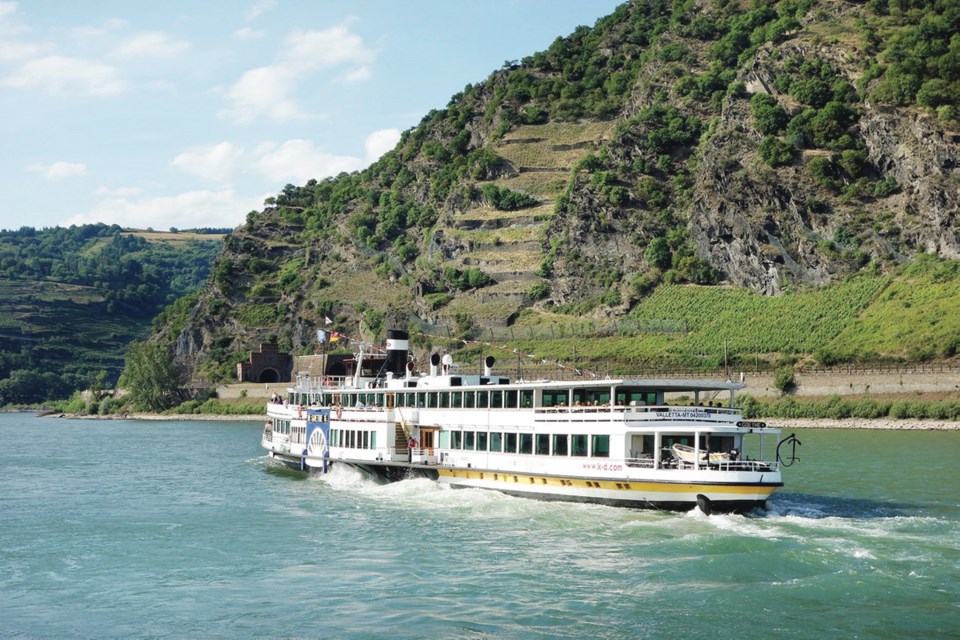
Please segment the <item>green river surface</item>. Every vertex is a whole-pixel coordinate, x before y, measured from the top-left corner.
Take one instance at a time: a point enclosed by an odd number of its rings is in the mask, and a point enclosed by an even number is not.
[[[800,461],[785,471],[785,487],[773,495],[764,514],[711,516],[536,501],[476,490],[449,490],[425,479],[382,485],[342,466],[326,476],[311,477],[277,467],[260,450],[261,422],[73,420],[0,413],[0,638],[642,638],[687,639],[960,638],[960,432],[798,430]]]

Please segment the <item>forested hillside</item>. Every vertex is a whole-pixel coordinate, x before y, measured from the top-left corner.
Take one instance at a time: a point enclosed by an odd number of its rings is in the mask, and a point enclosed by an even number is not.
[[[758,360],[819,355],[829,361],[866,357],[903,358],[932,338],[921,326],[866,353],[836,339],[857,334],[857,323],[924,252],[950,262],[960,257],[956,219],[960,202],[960,4],[955,0],[918,0],[839,3],[820,0],[665,2],[627,2],[610,15],[555,41],[548,49],[506,64],[482,82],[470,84],[404,134],[396,148],[365,171],[286,187],[229,238],[202,293],[167,313],[156,338],[174,354],[184,377],[206,382],[227,378],[235,361],[260,340],[270,339],[295,352],[310,351],[315,330],[327,315],[352,334],[378,339],[387,323],[409,326],[440,325],[452,337],[511,339],[516,327],[568,326],[584,319],[617,322],[646,317],[654,300],[702,296],[700,287],[724,286],[735,306],[762,304],[753,294],[778,297],[788,318],[794,296],[829,296],[851,278],[863,283],[852,303],[815,333],[805,323],[790,330],[820,336],[818,343],[761,332],[750,337],[750,350]],[[644,352],[613,348],[612,338],[599,329],[580,358],[615,360],[619,367],[658,357],[692,361],[722,350],[724,335],[710,333],[692,352],[664,338],[631,341]],[[751,317],[733,313],[725,331],[746,331]],[[659,324],[690,327],[683,317],[667,316]],[[938,278],[955,279],[956,269],[934,266]]]
[[[148,336],[152,319],[170,303],[197,289],[205,281],[222,242],[222,229],[217,233],[142,233],[100,224],[36,230],[30,227],[0,232],[0,392],[0,404],[26,403],[64,397],[76,389],[114,384],[123,366],[123,354],[130,341]]]

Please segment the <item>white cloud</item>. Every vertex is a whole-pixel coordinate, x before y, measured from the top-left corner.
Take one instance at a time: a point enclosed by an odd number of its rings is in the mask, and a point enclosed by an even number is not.
[[[256,30],[249,27],[242,27],[233,32],[234,37],[243,40],[250,40],[261,39],[266,36],[266,32],[260,30]]]
[[[369,163],[375,162],[385,153],[393,149],[400,140],[401,132],[397,129],[383,129],[369,134],[365,142],[366,160]]]
[[[259,0],[247,10],[245,14],[245,18],[248,22],[254,20],[262,14],[275,8],[276,4],[276,0]]]
[[[348,71],[341,76],[342,81],[348,84],[356,84],[367,81],[372,76],[372,72],[370,66],[361,66]]]
[[[125,198],[134,197],[142,194],[144,190],[138,187],[117,187],[113,188],[109,187],[101,186],[93,193],[97,196],[103,198]]]
[[[179,169],[206,179],[221,181],[228,180],[237,168],[244,153],[242,149],[228,142],[223,142],[218,144],[191,148],[175,157],[172,164]]]
[[[138,58],[173,58],[187,51],[190,47],[189,43],[183,40],[177,40],[161,32],[145,32],[136,35],[123,42],[115,52],[118,57],[123,59]]]
[[[341,67],[349,68],[340,78],[345,83],[363,82],[373,76],[370,67],[376,57],[376,52],[365,45],[361,37],[350,32],[346,24],[320,31],[296,31],[286,38],[274,64],[246,71],[224,94],[229,105],[220,112],[220,116],[242,124],[250,123],[261,117],[277,120],[301,119],[310,116],[298,105],[295,94],[298,83],[315,82],[311,75],[319,71]]]
[[[343,65],[367,65],[374,61],[376,53],[365,46],[361,37],[350,32],[346,24],[319,31],[294,32],[285,39],[281,57],[286,62],[306,71]]]
[[[262,208],[263,196],[245,196],[235,193],[233,189],[223,189],[215,191],[207,190],[192,191],[170,196],[149,197],[134,199],[123,197],[107,198],[96,204],[93,209],[85,213],[78,214],[63,222],[63,226],[102,222],[106,224],[117,224],[124,227],[165,229],[170,227],[191,228],[206,226],[217,227],[234,227],[243,221],[248,211]]]
[[[248,71],[227,91],[226,95],[231,104],[229,108],[222,110],[220,115],[241,124],[251,123],[261,116],[277,120],[291,120],[305,117],[294,100],[290,98],[295,82],[295,74],[288,68],[267,66]]]
[[[34,164],[27,167],[30,171],[43,174],[47,180],[54,180],[63,178],[81,176],[86,174],[87,166],[81,163],[72,163],[60,161],[49,165],[39,164]]]
[[[315,147],[311,141],[299,139],[287,141],[277,148],[264,152],[257,163],[257,167],[261,174],[274,182],[300,184],[312,179],[321,179],[336,175],[342,172],[349,172],[361,169],[366,165],[362,159],[350,156],[339,156],[327,153]]]
[[[26,89],[38,89],[48,94],[58,96],[73,95],[106,96],[120,93],[124,88],[115,68],[107,65],[87,61],[82,59],[52,55],[27,61],[3,80],[2,84],[10,87]]]

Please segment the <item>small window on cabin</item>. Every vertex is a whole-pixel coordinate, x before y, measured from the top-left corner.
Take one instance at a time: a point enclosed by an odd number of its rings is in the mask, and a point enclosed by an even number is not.
[[[371,433],[370,431],[370,448],[372,449],[376,449],[376,431],[372,431]]]
[[[488,408],[489,404],[489,391],[477,391],[477,408]]]
[[[370,448],[369,447],[369,432],[367,431],[363,431],[362,434],[362,444],[361,448],[366,449]]]
[[[535,453],[538,455],[549,455],[550,434],[537,434],[535,442],[536,444],[536,449]]]
[[[374,402],[375,402],[375,406],[380,407],[384,407],[385,403],[384,394],[380,393],[376,394]]]
[[[516,408],[518,405],[518,394],[517,390],[504,390],[505,400],[505,408]]]
[[[487,432],[477,432],[477,451],[487,451],[488,440],[488,436]]]
[[[503,392],[498,390],[490,392],[490,408],[503,408]]]
[[[451,400],[451,408],[462,408],[462,392],[452,392],[450,400]]]
[[[645,394],[645,403],[648,405],[657,405],[662,403],[658,401],[657,392],[649,392]]]
[[[458,431],[451,431],[450,434],[451,441],[450,442],[450,449],[462,449],[462,432]]]
[[[475,392],[471,391],[466,391],[468,392],[463,392],[463,408],[475,408]]]
[[[533,435],[524,433],[519,435],[519,453],[524,454],[533,454]]]
[[[517,449],[517,440],[518,438],[516,433],[508,433],[504,435],[504,451],[507,453],[516,453]]]
[[[450,443],[450,436],[451,432],[441,431],[439,435],[439,448],[443,449],[447,449],[451,448]]]
[[[476,436],[475,432],[471,431],[464,431],[464,450],[474,450],[476,443]]]
[[[498,452],[498,453],[502,451],[502,443],[503,445],[502,433],[494,432],[490,434],[490,443],[489,450],[492,452]]]
[[[554,456],[568,456],[568,435],[565,434],[559,435],[554,434],[552,440],[552,451]]]
[[[425,394],[421,392],[416,394],[416,406],[419,408],[425,408],[426,404],[426,399]]]
[[[593,435],[591,445],[592,457],[600,457],[609,458],[609,435],[603,435]]]
[[[429,392],[428,395],[428,408],[438,408],[438,394],[435,392]]]
[[[533,390],[521,390],[520,393],[520,408],[533,408],[533,402],[534,394]]]
[[[440,392],[439,395],[439,408],[449,408],[450,404],[450,394],[447,392]]]
[[[571,436],[572,454],[574,456],[588,456],[588,436],[585,434],[574,434]]]

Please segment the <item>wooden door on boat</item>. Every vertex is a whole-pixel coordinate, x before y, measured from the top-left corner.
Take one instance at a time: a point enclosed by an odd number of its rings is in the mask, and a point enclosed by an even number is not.
[[[420,427],[420,438],[419,447],[425,455],[431,456],[434,455],[434,448],[438,437],[439,429]]]

